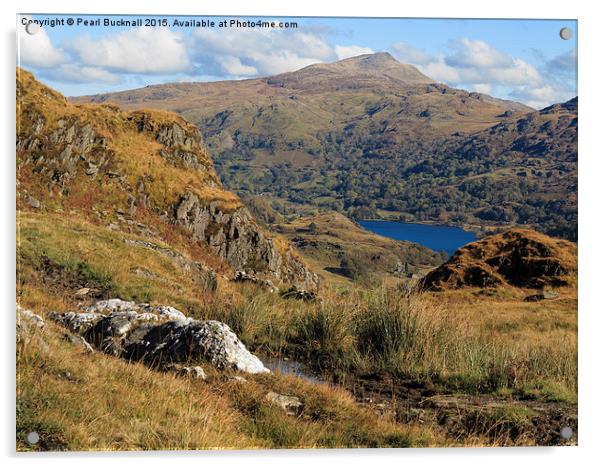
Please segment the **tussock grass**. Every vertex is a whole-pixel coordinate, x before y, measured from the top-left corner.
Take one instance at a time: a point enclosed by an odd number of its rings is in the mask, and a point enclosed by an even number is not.
[[[507,390],[520,395],[540,397],[556,400],[576,401],[577,382],[577,345],[575,333],[532,334],[529,338],[517,339],[489,330],[469,314],[464,314],[451,307],[436,304],[430,297],[403,287],[383,286],[372,290],[356,289],[341,294],[326,293],[323,302],[310,304],[282,300],[266,293],[259,293],[252,287],[241,287],[241,295],[220,304],[202,307],[199,311],[201,317],[219,319],[231,325],[250,346],[265,353],[286,354],[305,362],[315,370],[331,376],[342,375],[351,371],[380,371],[399,376],[439,382],[454,390],[476,393],[490,393]]]
[[[18,295],[23,305],[38,308],[69,309],[74,307],[73,292],[83,283],[101,289],[110,297],[171,304],[198,318],[220,320],[228,324],[252,350],[271,355],[284,354],[307,363],[315,370],[334,377],[356,371],[378,371],[446,384],[450,389],[474,392],[493,392],[507,390],[526,396],[575,401],[577,389],[576,311],[570,295],[555,303],[524,303],[520,296],[477,296],[464,293],[424,294],[398,286],[381,285],[369,290],[351,286],[341,292],[325,288],[322,300],[315,303],[287,300],[248,284],[236,284],[220,281],[218,293],[210,294],[199,288],[191,276],[157,251],[125,244],[123,232],[114,232],[82,221],[64,220],[56,216],[24,214],[21,218],[18,253]],[[72,289],[48,280],[39,266],[43,256],[52,259],[78,280]],[[133,265],[153,272],[151,277],[138,276]]]

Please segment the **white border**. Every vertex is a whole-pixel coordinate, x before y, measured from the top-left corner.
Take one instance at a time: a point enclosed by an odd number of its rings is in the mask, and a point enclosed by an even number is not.
[[[16,13],[94,13],[308,16],[472,17],[521,18],[562,18],[579,20],[579,94],[580,99],[579,152],[579,231],[580,268],[579,275],[579,357],[580,361],[579,388],[579,447],[514,449],[374,450],[165,453],[44,455],[47,464],[81,463],[92,464],[144,462],[150,464],[160,464],[171,459],[179,464],[204,463],[282,465],[342,463],[360,465],[376,461],[389,464],[412,463],[427,464],[496,465],[543,463],[565,466],[598,462],[602,417],[598,393],[602,380],[600,373],[600,340],[602,305],[599,291],[602,261],[598,231],[602,228],[599,187],[602,183],[601,119],[600,78],[601,18],[593,1],[544,1],[506,0],[499,2],[460,0],[430,0],[423,2],[400,2],[373,0],[352,3],[348,0],[305,0],[293,3],[280,0],[105,0],[101,2],[24,0],[10,2],[5,0],[1,3],[2,41],[2,88],[4,108],[0,113],[3,147],[1,176],[2,252],[2,342],[1,346],[4,375],[2,385],[2,453],[10,463],[17,460],[14,453],[14,304],[14,161],[15,121],[14,117],[15,17]],[[33,463],[37,458],[26,456],[18,460],[21,464]]]

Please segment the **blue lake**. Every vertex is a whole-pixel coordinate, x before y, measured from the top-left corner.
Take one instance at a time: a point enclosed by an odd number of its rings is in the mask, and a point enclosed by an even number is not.
[[[370,221],[358,221],[363,228],[377,234],[397,240],[403,240],[417,243],[436,251],[445,251],[451,256],[458,248],[477,239],[476,234],[457,227],[424,224],[383,221]]]

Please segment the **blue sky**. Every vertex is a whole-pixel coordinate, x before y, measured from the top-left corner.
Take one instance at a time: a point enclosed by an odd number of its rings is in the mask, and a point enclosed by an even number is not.
[[[205,81],[250,78],[295,70],[313,63],[330,62],[364,53],[387,51],[400,61],[414,65],[433,79],[453,86],[520,101],[537,108],[577,96],[577,22],[573,20],[498,20],[326,18],[235,18],[242,21],[293,21],[299,23],[296,29],[220,28],[219,23],[233,18],[195,17],[215,21],[214,28],[184,28],[172,26],[175,19],[185,20],[191,17],[154,17],[167,19],[168,27],[114,27],[74,25],[45,26],[35,34],[28,34],[18,17],[19,62],[21,66],[34,72],[41,80],[67,95],[81,95],[128,89],[152,84],[182,81]],[[29,17],[38,20],[79,18],[66,15],[36,15]],[[558,33],[562,27],[570,27],[574,36],[569,40],[562,40]],[[134,19],[138,17],[119,16],[111,19]],[[80,17],[90,21],[99,17]]]

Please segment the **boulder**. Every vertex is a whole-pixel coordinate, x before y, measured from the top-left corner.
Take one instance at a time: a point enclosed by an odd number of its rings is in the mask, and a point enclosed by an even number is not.
[[[102,351],[131,360],[139,360],[153,366],[163,367],[175,363],[189,363],[197,361],[206,361],[221,370],[236,370],[248,373],[259,373],[270,372],[256,356],[250,353],[234,332],[224,323],[211,320],[206,321],[196,320],[186,316],[181,311],[169,306],[154,306],[115,299],[98,302],[86,308],[84,312],[50,313],[51,318],[65,326]]]

